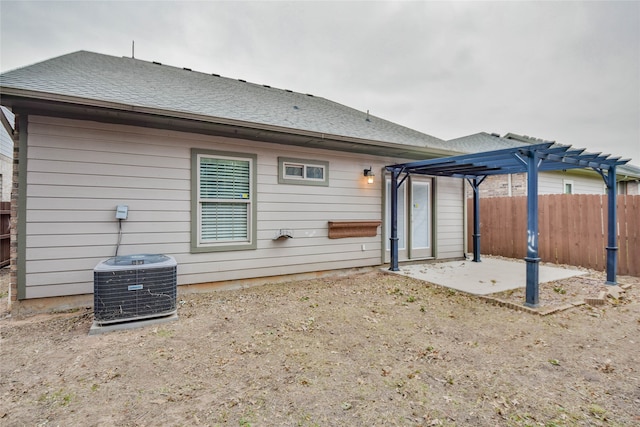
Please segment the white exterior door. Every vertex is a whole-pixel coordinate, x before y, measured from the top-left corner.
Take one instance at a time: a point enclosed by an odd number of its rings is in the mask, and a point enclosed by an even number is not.
[[[420,181],[412,180],[411,187],[410,211],[411,233],[409,259],[424,258],[432,257],[432,229],[431,213],[432,209],[431,196],[431,180],[425,181]]]
[[[433,239],[432,230],[432,180],[412,177],[404,182],[398,190],[398,219],[397,223],[398,235],[398,257],[399,261],[428,258],[432,256],[432,243]],[[386,178],[385,205],[385,262],[390,262],[391,209],[391,180]]]

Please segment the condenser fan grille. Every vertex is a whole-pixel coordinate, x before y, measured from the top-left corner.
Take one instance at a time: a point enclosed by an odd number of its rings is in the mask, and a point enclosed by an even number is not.
[[[119,257],[118,261],[102,262],[94,271],[94,318],[97,323],[102,324],[134,320],[169,315],[176,311],[176,268],[175,261],[169,256],[167,261],[156,263],[160,265],[144,264],[144,255],[135,257],[129,265]]]

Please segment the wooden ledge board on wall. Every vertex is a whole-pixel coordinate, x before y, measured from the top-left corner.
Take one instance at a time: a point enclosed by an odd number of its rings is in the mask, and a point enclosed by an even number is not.
[[[328,237],[332,239],[354,237],[375,237],[377,234],[377,229],[380,225],[382,221],[329,221],[328,226],[329,232]]]

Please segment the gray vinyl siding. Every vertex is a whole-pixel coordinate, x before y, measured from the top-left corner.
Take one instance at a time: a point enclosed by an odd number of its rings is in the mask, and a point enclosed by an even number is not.
[[[11,201],[12,181],[13,177],[13,158],[0,155],[0,197],[1,201],[6,202]]]
[[[463,256],[464,232],[464,225],[463,201],[464,197],[463,180],[458,178],[438,177],[436,180],[436,225],[437,229],[436,240],[436,256],[439,259],[456,258]]]
[[[0,126],[0,155],[9,158],[13,158],[13,142],[12,138],[3,126]],[[15,115],[5,107],[0,107],[4,112],[10,124],[15,128]]]
[[[382,186],[378,180],[373,186],[366,183],[362,170],[371,167],[376,171],[402,160],[280,145],[131,126],[113,125],[93,122],[30,116],[28,129],[27,190],[24,290],[25,298],[93,293],[93,269],[97,263],[114,255],[118,236],[118,223],[115,217],[116,204],[129,205],[129,218],[122,222],[123,235],[119,255],[142,253],[162,253],[174,256],[178,263],[178,284],[182,285],[379,265],[382,251],[381,226],[376,237],[328,239],[328,221],[345,220],[382,220]],[[257,154],[257,248],[253,250],[191,253],[191,148]],[[460,257],[463,251],[462,202],[462,180],[439,178],[437,182],[437,258]],[[278,157],[291,157],[329,162],[329,187],[278,184]],[[273,241],[277,231],[282,228],[294,230],[294,239]]]
[[[178,284],[190,284],[375,265],[380,264],[381,236],[362,238],[328,239],[328,220],[381,220],[381,186],[366,184],[362,171],[372,165],[376,171],[394,160],[194,134],[91,122],[31,116],[29,124],[26,229],[25,297],[30,298],[91,293],[93,289],[93,269],[98,262],[114,255],[118,235],[118,223],[115,219],[115,207],[119,204],[129,205],[129,218],[122,222],[123,235],[119,255],[139,253],[164,253],[174,256],[178,263]],[[257,250],[206,253],[190,253],[191,148],[223,150],[257,155]],[[329,162],[330,185],[326,187],[278,184],[278,156],[295,157]],[[274,241],[275,233],[282,228],[293,229],[294,239]]]
[[[5,130],[4,126],[0,126],[0,201],[11,201],[12,177],[13,151],[13,141],[11,135]],[[1,107],[5,113],[10,123],[14,126],[15,117],[8,109]]]

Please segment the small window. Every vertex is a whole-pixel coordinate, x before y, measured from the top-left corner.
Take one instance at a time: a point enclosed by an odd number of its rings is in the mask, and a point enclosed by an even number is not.
[[[284,162],[284,177],[288,179],[300,179],[317,180],[324,181],[324,175],[325,167],[321,166],[301,164],[296,164]]]
[[[324,170],[325,170],[324,166],[306,166],[305,169],[306,173],[305,174],[307,179],[311,179],[324,180]]]
[[[284,166],[285,172],[285,177],[289,178],[300,179],[304,178],[304,166],[302,165],[285,164]]]
[[[573,194],[573,181],[565,180],[563,180],[563,187],[564,185],[563,193],[566,194]]]
[[[316,185],[323,186],[328,186],[328,175],[329,163],[324,161],[304,160],[300,159],[282,158],[278,158],[278,183],[283,184]]]

